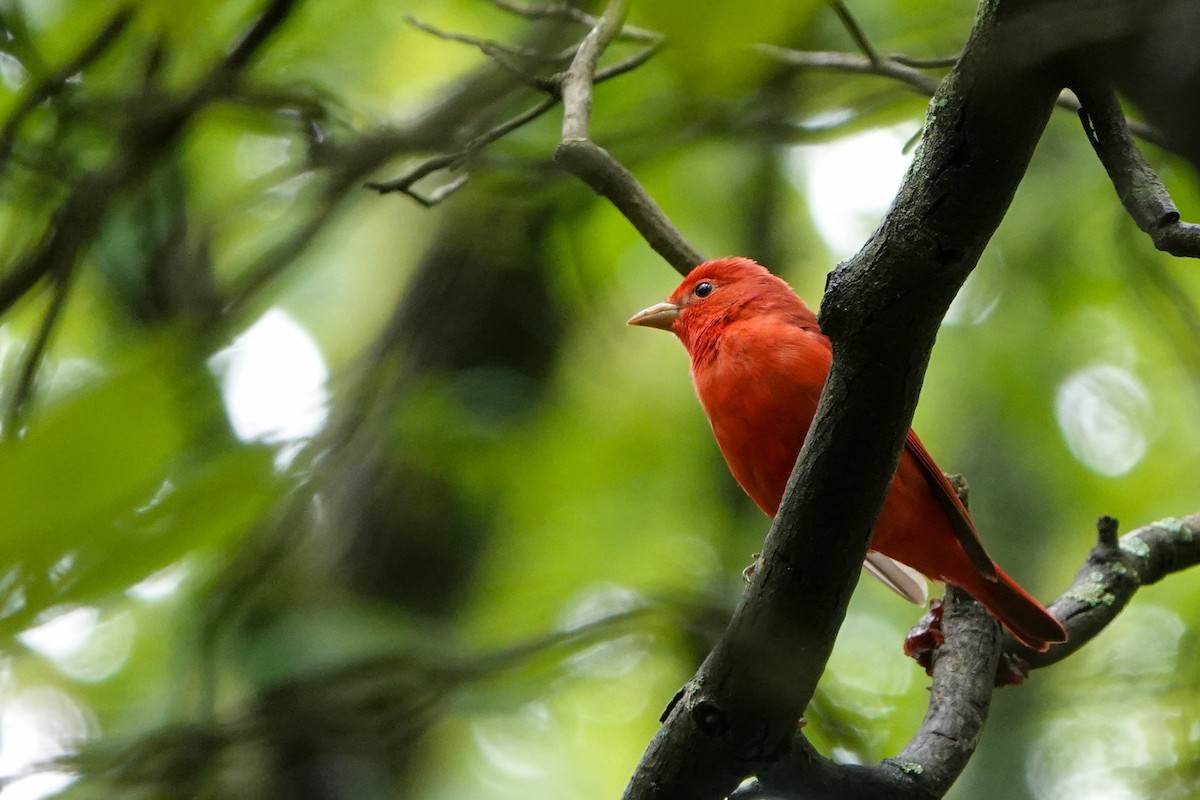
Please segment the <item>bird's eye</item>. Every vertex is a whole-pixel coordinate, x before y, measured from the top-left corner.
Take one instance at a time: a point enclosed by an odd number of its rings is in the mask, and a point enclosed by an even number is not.
[[[693,291],[694,296],[698,298],[704,298],[710,295],[713,291],[715,287],[711,282],[703,281],[696,285]]]

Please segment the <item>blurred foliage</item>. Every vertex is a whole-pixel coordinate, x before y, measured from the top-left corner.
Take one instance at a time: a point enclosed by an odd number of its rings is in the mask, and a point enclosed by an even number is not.
[[[0,637],[0,797],[607,798],[618,795],[668,701],[717,636],[768,524],[729,479],[689,385],[682,349],[669,337],[624,328],[628,314],[667,295],[676,279],[617,213],[552,165],[555,110],[470,159],[466,185],[435,208],[362,189],[463,144],[539,99],[473,48],[417,31],[404,18],[551,52],[576,40],[584,28],[509,14],[484,0],[298,3],[233,80],[218,68],[266,6],[249,0],[121,5],[93,0],[12,0],[0,4],[0,254],[0,433]],[[968,476],[978,525],[998,561],[1042,598],[1067,585],[1093,538],[1091,520],[1110,513],[1131,525],[1195,511],[1200,435],[1200,278],[1193,267],[1155,252],[1124,215],[1072,115],[1055,115],[1010,213],[950,315],[934,354],[915,426],[944,467]],[[646,65],[597,89],[594,136],[627,164],[703,253],[758,256],[816,302],[828,269],[868,235],[891,195],[926,103],[907,89],[870,76],[789,73],[750,46],[853,50],[851,38],[821,2],[709,3],[636,3],[630,22],[667,36],[667,47]],[[1200,709],[1194,668],[1200,587],[1189,574],[1144,591],[1100,642],[995,701],[987,736],[954,797],[1193,797],[1200,789]],[[813,742],[839,759],[863,761],[894,753],[919,721],[928,680],[899,648],[918,612],[864,581],[808,719]],[[974,5],[893,1],[853,5],[879,48],[923,58],[956,53],[968,32]],[[1196,173],[1175,155],[1150,152],[1187,218],[1200,216]],[[426,195],[458,175],[422,180]]]

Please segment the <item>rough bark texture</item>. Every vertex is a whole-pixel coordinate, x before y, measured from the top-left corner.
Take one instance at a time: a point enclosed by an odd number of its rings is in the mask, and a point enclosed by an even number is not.
[[[856,581],[871,530],[910,423],[939,322],[1006,212],[1061,88],[1037,62],[1012,67],[1010,21],[1025,22],[1022,4],[983,3],[960,64],[941,85],[930,106],[924,140],[891,210],[861,252],[832,273],[821,311],[822,326],[834,342],[835,359],[816,418],[765,546],[761,567],[721,641],[673,703],[625,792],[627,799],[725,797],[748,775],[778,763],[790,750],[798,721],[823,671]]]

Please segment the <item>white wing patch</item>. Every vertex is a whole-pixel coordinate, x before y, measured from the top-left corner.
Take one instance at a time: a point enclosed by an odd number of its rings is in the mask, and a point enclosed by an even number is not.
[[[868,551],[863,567],[866,571],[900,596],[917,605],[924,606],[928,599],[928,582],[923,574],[912,568],[875,551]]]

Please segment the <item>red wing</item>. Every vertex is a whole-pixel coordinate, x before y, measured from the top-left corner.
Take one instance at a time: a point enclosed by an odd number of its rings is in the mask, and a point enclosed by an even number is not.
[[[954,489],[928,453],[914,431],[910,429],[907,435],[905,448],[915,458],[926,478],[935,496],[947,514],[956,535],[967,556],[984,578],[993,581],[997,580],[995,564],[987,553],[971,520],[968,511],[959,499]]]

